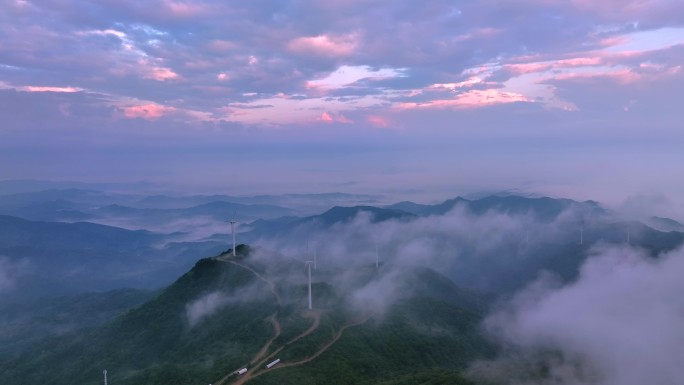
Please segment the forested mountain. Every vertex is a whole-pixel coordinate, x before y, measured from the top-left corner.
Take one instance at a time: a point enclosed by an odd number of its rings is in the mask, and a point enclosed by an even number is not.
[[[235,260],[228,255],[200,260],[194,268],[148,302],[120,316],[108,325],[49,339],[17,356],[5,355],[0,362],[5,369],[0,375],[1,383],[48,382],[55,384],[98,383],[103,369],[108,369],[111,383],[130,384],[184,384],[231,383],[245,379],[232,373],[245,365],[250,371],[245,376],[254,384],[369,384],[437,367],[456,373],[472,359],[489,355],[494,351],[479,334],[478,325],[488,302],[485,298],[459,288],[444,277],[428,269],[393,268],[386,266],[379,270],[369,266],[352,271],[315,271],[314,276],[314,310],[306,310],[306,276],[300,262],[270,253],[252,253],[244,246]],[[377,285],[406,285],[402,290],[390,292],[367,291]],[[271,370],[264,370],[264,365],[278,357],[282,364]],[[347,277],[342,281],[334,279],[342,274]]]

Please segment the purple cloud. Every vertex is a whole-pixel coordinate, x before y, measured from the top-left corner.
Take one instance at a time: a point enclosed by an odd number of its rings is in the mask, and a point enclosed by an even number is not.
[[[556,153],[589,151],[595,161],[606,155],[597,149],[568,148],[568,143],[583,142],[586,136],[608,138],[626,131],[635,139],[651,135],[650,142],[669,144],[677,135],[682,112],[676,105],[682,84],[683,6],[676,1],[611,1],[607,2],[544,0],[455,2],[442,0],[428,2],[360,0],[346,1],[255,1],[235,3],[216,1],[108,1],[48,0],[40,2],[9,0],[0,5],[0,113],[4,125],[0,132],[4,150],[21,151],[36,147],[35,138],[44,135],[41,146],[59,148],[76,131],[85,138],[72,142],[116,146],[125,151],[127,143],[170,143],[191,153],[198,168],[203,160],[194,149],[209,143],[239,144],[258,152],[262,143],[294,142],[307,147],[326,142],[373,147],[375,152],[368,160],[390,165],[401,155],[423,160],[420,148],[462,141],[482,146],[483,154],[492,151],[485,141],[516,136],[526,144],[497,149],[496,157],[527,158],[520,149],[546,140]],[[34,173],[39,166],[26,159],[25,173]],[[321,155],[312,149],[307,161],[318,161]],[[435,166],[435,176],[451,168],[441,164]],[[389,148],[395,139],[407,153]],[[344,161],[328,159],[331,170]],[[359,181],[351,170],[344,178]]]

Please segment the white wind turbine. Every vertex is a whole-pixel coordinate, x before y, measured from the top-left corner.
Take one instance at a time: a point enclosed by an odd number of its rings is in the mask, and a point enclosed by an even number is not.
[[[309,261],[304,262],[308,268],[308,309],[311,310],[312,308],[312,289],[311,270],[311,266],[314,262],[309,260]]]
[[[235,257],[236,255],[236,239],[235,226],[238,222],[236,220],[236,209],[235,211],[232,219],[227,222],[229,222],[231,226],[232,238],[232,256]]]

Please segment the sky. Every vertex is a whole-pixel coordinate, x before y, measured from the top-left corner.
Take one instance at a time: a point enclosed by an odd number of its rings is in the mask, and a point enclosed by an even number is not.
[[[500,0],[458,1],[358,0],[150,1],[0,0],[0,180],[21,179],[103,182],[149,181],[191,190],[240,194],[343,191],[435,200],[469,192],[515,190],[582,199],[618,202],[644,196],[677,202],[683,192],[684,137],[682,99],[684,95],[684,2],[677,0]]]

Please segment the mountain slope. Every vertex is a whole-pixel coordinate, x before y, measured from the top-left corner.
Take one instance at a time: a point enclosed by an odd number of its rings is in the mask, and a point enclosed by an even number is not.
[[[80,329],[95,327],[110,321],[126,310],[138,306],[152,298],[153,293],[146,291],[131,289],[119,289],[102,293],[86,293],[71,297],[62,297],[46,299],[30,302],[16,303],[0,306],[0,356],[7,355],[21,350],[41,339],[53,335],[61,335],[73,332]]]
[[[318,215],[315,215],[302,218],[292,217],[284,217],[272,220],[259,220],[249,224],[250,232],[247,236],[250,240],[259,237],[264,237],[285,236],[294,232],[302,232],[314,230],[318,231],[327,229],[333,226],[348,223],[360,215],[369,215],[371,224],[391,220],[408,221],[417,217],[415,214],[409,213],[401,210],[380,208],[372,206],[358,206],[346,207],[336,206]]]
[[[401,210],[422,216],[437,215],[443,215],[459,206],[476,215],[481,215],[489,211],[494,211],[511,215],[532,215],[539,220],[550,221],[554,219],[565,210],[573,209],[587,216],[603,215],[607,212],[594,201],[579,202],[567,199],[558,199],[546,197],[537,197],[533,198],[513,195],[494,195],[472,200],[459,197],[434,205],[424,205],[406,201],[387,206],[384,208]]]
[[[145,231],[135,231],[85,222],[70,223],[31,221],[9,216],[0,215],[0,261],[11,266],[10,283],[5,289],[7,295],[0,298],[0,303],[26,300],[44,295],[65,295],[83,292],[114,289],[124,287],[152,288],[162,283],[166,284],[192,264],[180,254],[183,249],[172,246],[164,248],[159,246],[167,240],[166,236]]]
[[[373,384],[420,370],[438,367],[453,370],[463,369],[471,360],[488,355],[493,351],[478,334],[480,315],[432,298],[420,296],[402,300],[391,306],[383,317],[371,317],[367,321],[346,330],[336,343],[315,360],[304,365],[287,367],[269,372],[248,382],[255,384]]]
[[[276,309],[269,293],[255,287],[254,300],[247,303],[226,301],[224,306],[192,326],[187,315],[188,305],[218,290],[228,298],[240,288],[253,283],[255,278],[249,271],[211,259],[198,261],[193,269],[156,297],[142,306],[126,313],[107,326],[73,336],[54,338],[41,343],[34,350],[1,363],[5,369],[0,375],[0,383],[36,383],[49,382],[53,384],[96,383],[101,377],[102,369],[109,369],[111,383],[144,384],[207,384],[222,373],[241,364],[242,354],[256,351],[269,336],[269,327],[263,320]]]
[[[112,384],[220,384],[239,383],[246,379],[255,384],[373,383],[411,373],[411,368],[442,368],[458,371],[471,359],[489,354],[491,349],[478,333],[484,302],[474,294],[463,291],[435,272],[425,269],[402,268],[397,271],[378,271],[373,268],[361,268],[350,272],[356,277],[341,286],[332,278],[340,276],[340,271],[317,272],[314,287],[316,295],[314,312],[305,311],[302,301],[307,293],[301,263],[272,255],[267,260],[242,254],[236,260],[225,256],[201,260],[187,273],[149,302],[122,315],[109,325],[73,335],[49,339],[17,357],[0,357],[0,367],[9,368],[0,372],[0,383],[38,383],[48,381],[53,384],[94,383],[100,379],[102,370],[107,368]],[[417,290],[406,289],[382,311],[377,307],[355,306],[356,290],[390,278],[418,286]],[[231,373],[251,361],[252,378],[240,378]],[[262,365],[276,358],[283,359],[280,368],[265,372]],[[335,382],[321,382],[324,377],[336,378]]]

